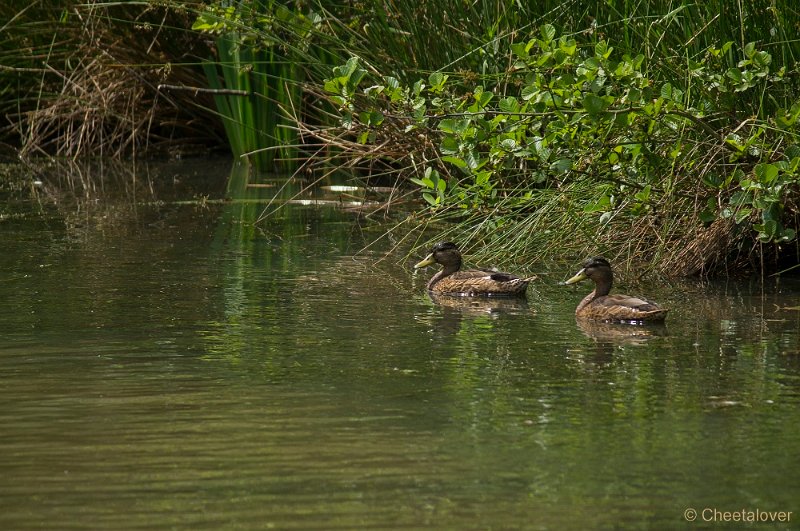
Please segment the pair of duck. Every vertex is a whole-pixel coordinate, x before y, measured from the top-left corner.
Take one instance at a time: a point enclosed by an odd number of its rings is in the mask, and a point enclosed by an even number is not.
[[[457,246],[450,242],[442,242],[435,245],[428,256],[413,267],[417,269],[438,263],[444,267],[430,279],[426,286],[429,291],[440,294],[477,295],[523,295],[530,281],[537,277],[523,278],[507,273],[486,269],[461,270],[462,258]],[[613,274],[609,262],[600,256],[585,260],[580,271],[564,283],[573,284],[589,278],[595,283],[595,289],[580,302],[575,312],[577,317],[600,321],[627,322],[659,322],[665,319],[667,311],[656,304],[640,297],[616,294],[609,295],[613,282]]]

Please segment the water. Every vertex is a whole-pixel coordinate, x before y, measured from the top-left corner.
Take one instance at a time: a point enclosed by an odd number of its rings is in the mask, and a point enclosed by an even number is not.
[[[795,529],[800,518],[800,342],[800,281],[793,279],[636,286],[672,309],[666,327],[579,326],[572,312],[590,286],[558,287],[574,270],[545,270],[525,301],[432,301],[423,291],[431,269],[414,275],[409,264],[382,259],[385,243],[363,250],[381,231],[375,224],[331,206],[288,205],[256,229],[240,222],[264,203],[213,202],[186,188],[193,178],[184,176],[166,189],[95,205],[80,202],[54,207],[16,201],[16,212],[29,214],[6,219],[0,232],[0,275],[0,525],[4,529],[536,529],[738,527],[742,524],[702,522],[717,511],[794,511],[789,522],[765,524],[771,529]],[[697,522],[687,524],[684,511],[697,509]]]

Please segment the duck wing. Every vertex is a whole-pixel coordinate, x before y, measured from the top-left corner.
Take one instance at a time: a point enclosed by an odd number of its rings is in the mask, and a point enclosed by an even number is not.
[[[520,295],[524,293],[531,278],[524,278],[508,273],[485,269],[470,269],[456,272],[437,282],[433,287],[433,292],[469,295]]]
[[[657,304],[643,298],[634,296],[614,294],[596,298],[586,309],[590,313],[586,316],[599,320],[622,321],[659,321],[665,318],[668,310],[661,307]]]
[[[469,270],[459,271],[453,274],[456,276],[463,275],[459,278],[480,278],[487,277],[498,282],[509,282],[515,280],[525,280],[529,281],[534,280],[538,277],[534,276],[525,278],[510,273],[499,271],[496,269],[471,269]]]

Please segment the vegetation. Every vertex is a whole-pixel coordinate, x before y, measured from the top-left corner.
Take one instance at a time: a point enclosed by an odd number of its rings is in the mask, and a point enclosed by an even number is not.
[[[278,2],[242,2],[238,9],[231,6],[210,6],[199,14],[192,29],[216,36],[217,61],[205,61],[203,65],[211,87],[219,93],[231,92],[235,95],[216,95],[215,102],[223,121],[232,151],[238,157],[246,156],[259,170],[290,169],[295,165],[297,158],[297,132],[290,124],[298,119],[293,107],[301,102],[300,83],[304,76],[297,59],[307,47],[304,40],[313,27],[313,20],[290,10]],[[290,37],[295,38],[294,47],[282,52],[283,43],[288,42],[283,26],[290,28]]]
[[[725,2],[543,2],[525,6],[513,1],[373,2],[243,0],[192,6],[169,2],[96,3],[83,7],[64,1],[66,17],[49,10],[49,29],[65,20],[75,43],[93,47],[123,30],[129,58],[121,61],[123,50],[107,47],[115,61],[76,61],[70,46],[44,30],[38,39],[38,53],[24,55],[31,69],[58,50],[64,58],[56,68],[42,69],[42,83],[22,83],[25,61],[15,63],[16,83],[3,83],[3,90],[20,95],[15,125],[25,152],[85,153],[89,145],[115,145],[114,154],[149,144],[166,123],[197,126],[200,114],[188,120],[163,120],[162,110],[134,106],[162,102],[158,85],[200,87],[201,66],[210,86],[210,92],[168,91],[172,97],[214,94],[219,118],[234,154],[247,156],[262,169],[299,167],[298,172],[356,167],[361,178],[418,187],[421,207],[393,229],[404,238],[427,246],[433,224],[437,237],[457,240],[480,261],[536,263],[545,259],[605,253],[614,263],[679,275],[716,272],[728,268],[782,269],[785,258],[797,261],[798,118],[800,114],[796,60],[800,45],[794,38],[800,15],[791,2],[761,0],[744,5]],[[18,45],[21,20],[35,20],[20,5],[4,32],[10,54]],[[105,91],[88,91],[90,84],[112,88],[118,107],[76,96],[74,86],[98,99]],[[120,71],[152,80],[135,86],[156,89],[133,93]],[[147,64],[155,46],[163,58],[159,66],[113,68],[109,66]],[[203,50],[190,28],[214,39],[212,50]],[[210,122],[207,104],[190,102],[180,108],[194,109]],[[165,33],[194,44],[170,49]],[[82,108],[98,110],[97,115],[76,112]]]
[[[666,274],[694,274],[753,261],[761,268],[766,257],[778,258],[785,244],[796,261],[795,235],[798,150],[796,145],[797,81],[792,44],[786,41],[778,59],[752,42],[717,41],[720,35],[683,32],[684,43],[706,43],[695,51],[682,44],[680,57],[662,43],[683,7],[652,20],[649,28],[659,45],[647,36],[624,33],[626,40],[611,43],[597,30],[558,36],[555,26],[546,24],[529,37],[509,44],[506,70],[498,75],[468,78],[438,71],[406,86],[390,75],[372,76],[354,60],[339,68],[326,87],[343,109],[343,121],[363,143],[389,144],[401,129],[426,140],[406,150],[424,161],[413,166],[432,220],[456,220],[449,227],[453,239],[473,242],[487,260],[512,255],[529,262],[564,253],[579,256],[600,251],[620,262],[647,261]],[[754,28],[753,14],[742,12],[738,29]],[[778,17],[760,25],[773,24],[771,35],[786,33]],[[713,6],[700,20],[712,21]],[[647,54],[634,52],[636,39]]]
[[[392,120],[389,137],[403,125],[406,132],[425,130],[424,138],[437,140],[427,154],[423,175],[411,179],[421,187],[433,219],[455,219],[454,238],[493,242],[488,247],[508,253],[535,247],[541,259],[557,249],[585,253],[598,248],[606,252],[623,249],[623,257],[654,261],[667,273],[696,274],[727,258],[732,244],[741,245],[782,244],[795,240],[795,218],[785,216],[786,204],[794,205],[800,160],[795,129],[800,103],[778,110],[774,117],[742,116],[735,107],[735,94],[758,90],[768,93],[787,82],[785,72],[770,73],[771,56],[749,43],[737,53],[731,43],[708,48],[706,62],[687,64],[690,85],[678,86],[649,77],[642,55],[616,57],[606,41],[581,49],[573,38],[556,37],[554,26],[543,25],[538,36],[513,46],[513,64],[500,89],[476,85],[466,94],[448,85],[448,75],[436,72],[408,88],[390,76],[365,81],[366,74],[355,59],[336,69],[326,88],[343,110],[344,123],[358,132],[361,143],[382,142],[381,126]],[[714,59],[739,54],[735,67],[727,67]]]
[[[204,41],[188,30],[195,16],[184,10],[165,8],[162,2],[77,2],[73,0],[35,1],[10,0],[0,5],[0,40],[0,104],[7,120],[0,128],[0,155],[19,157],[53,156],[75,158],[98,156],[120,158],[133,156],[193,153],[224,143],[224,134],[215,116],[211,96],[202,92],[158,88],[163,83],[191,87],[206,87],[197,59],[210,53]]]

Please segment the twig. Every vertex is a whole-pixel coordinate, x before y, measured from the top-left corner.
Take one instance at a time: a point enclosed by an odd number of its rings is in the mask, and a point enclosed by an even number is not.
[[[209,93],[221,95],[225,95],[248,96],[252,95],[252,92],[242,90],[230,89],[216,89],[200,87],[192,87],[180,85],[163,84],[159,84],[157,88],[160,90],[164,89],[169,90],[181,90],[192,91],[196,93]]]

